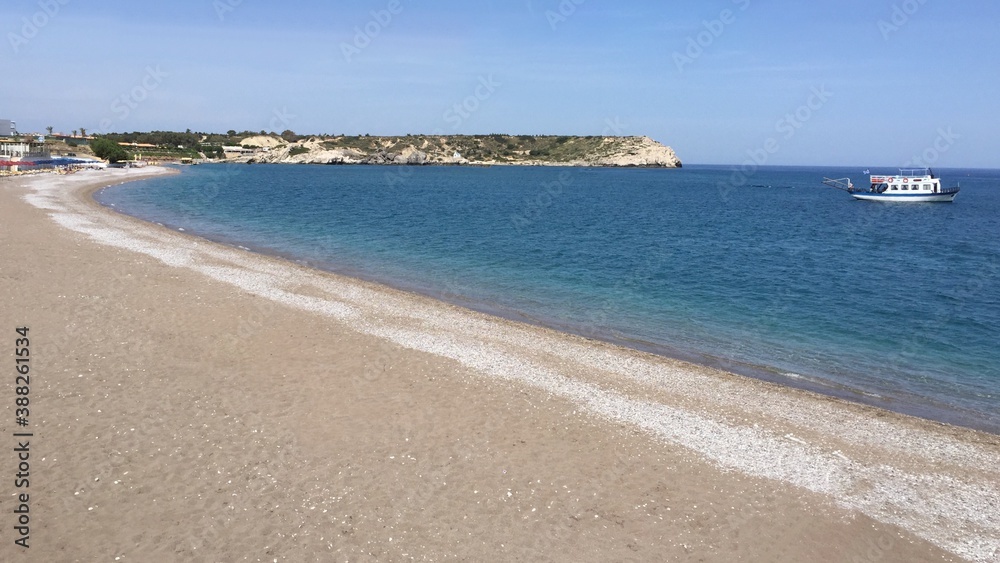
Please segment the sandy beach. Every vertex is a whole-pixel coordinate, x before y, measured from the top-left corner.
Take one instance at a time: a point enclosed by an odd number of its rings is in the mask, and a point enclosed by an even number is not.
[[[434,300],[211,242],[114,213],[92,202],[97,188],[168,171],[151,167],[0,179],[0,310],[7,362],[2,414],[0,561],[832,561],[1000,561],[1000,436],[906,416],[470,311]],[[15,328],[29,326],[31,358],[30,424],[15,425]],[[16,488],[18,432],[30,431],[30,488]],[[16,545],[18,494],[30,493],[30,549]]]

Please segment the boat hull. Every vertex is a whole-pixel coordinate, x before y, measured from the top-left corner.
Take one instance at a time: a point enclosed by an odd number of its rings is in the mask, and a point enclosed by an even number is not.
[[[856,193],[851,194],[855,199],[869,201],[892,202],[952,202],[959,192],[917,194],[900,194]]]

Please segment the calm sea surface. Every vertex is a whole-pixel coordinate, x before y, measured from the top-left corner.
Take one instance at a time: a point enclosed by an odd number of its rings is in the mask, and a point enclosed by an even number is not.
[[[947,186],[960,181],[963,190],[953,204],[884,204],[855,201],[848,194],[820,185],[821,178],[851,176],[859,186],[868,179],[859,169],[764,167],[747,175],[726,167],[689,166],[679,170],[491,167],[353,167],[273,165],[207,165],[183,168],[180,175],[108,188],[97,199],[123,212],[220,241],[284,256],[321,268],[387,283],[478,309],[928,417],[1000,432],[1000,170],[937,169]]]

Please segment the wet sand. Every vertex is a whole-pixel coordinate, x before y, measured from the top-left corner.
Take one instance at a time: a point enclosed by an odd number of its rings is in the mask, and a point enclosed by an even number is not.
[[[904,561],[1000,561],[1000,436],[936,423],[462,309],[439,301],[232,248],[112,213],[89,199],[95,188],[162,171],[152,168],[0,179],[0,318],[9,339],[5,362],[13,369],[15,327],[30,326],[32,363],[30,549],[14,546],[16,453],[13,375],[9,377],[0,428],[5,485],[0,488],[0,561],[350,561],[445,560],[604,561]]]

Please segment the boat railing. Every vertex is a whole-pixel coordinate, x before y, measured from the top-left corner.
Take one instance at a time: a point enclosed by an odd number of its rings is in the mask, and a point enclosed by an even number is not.
[[[926,177],[934,178],[933,171],[929,168],[923,167],[925,168],[903,168],[899,169],[899,176],[904,177],[912,178],[917,177],[921,178]]]

